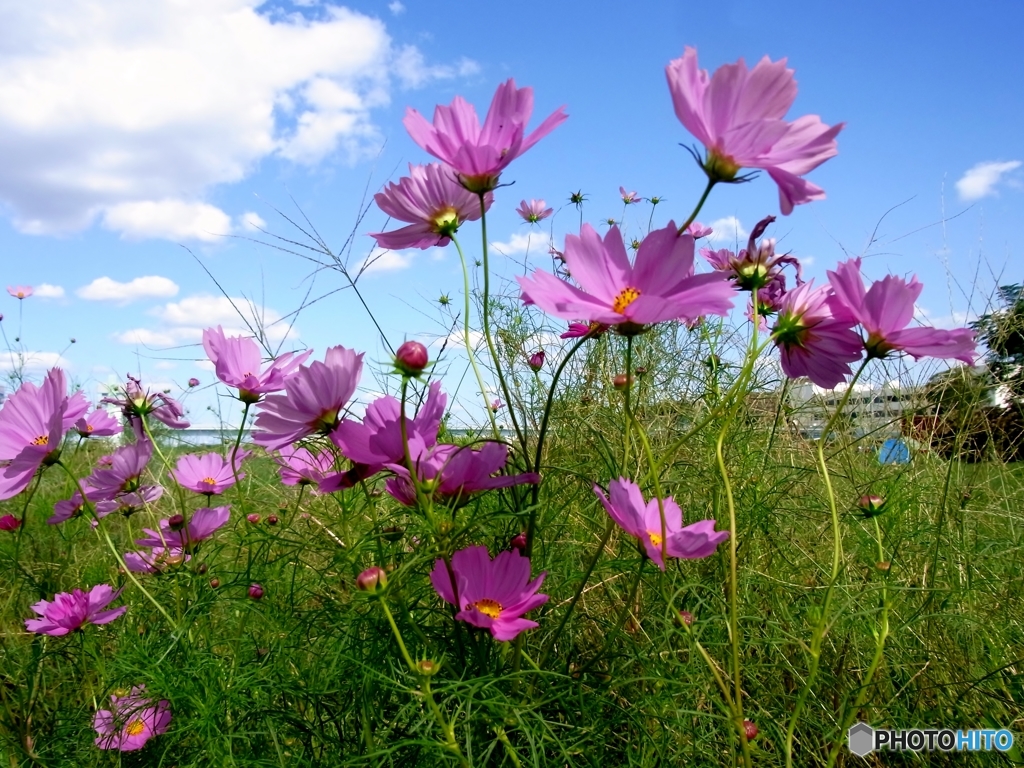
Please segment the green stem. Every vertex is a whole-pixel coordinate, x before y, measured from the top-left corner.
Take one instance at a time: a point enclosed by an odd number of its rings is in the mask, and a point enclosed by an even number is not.
[[[708,183],[695,208],[688,218],[678,230],[680,234],[684,233],[687,228],[696,218],[702,208],[717,180],[710,177]]]

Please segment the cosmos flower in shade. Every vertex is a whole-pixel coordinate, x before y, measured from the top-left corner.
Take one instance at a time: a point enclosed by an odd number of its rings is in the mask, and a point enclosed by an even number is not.
[[[693,221],[686,229],[686,233],[693,237],[696,240],[710,236],[714,230],[710,227],[704,225],[697,221]]]
[[[524,198],[516,212],[528,223],[537,223],[549,217],[553,214],[553,208],[549,207],[545,207],[545,200],[531,199],[528,203]]]
[[[178,401],[162,393],[151,393],[143,388],[140,380],[130,375],[122,391],[123,397],[110,397],[102,398],[100,403],[117,405],[132,425],[138,435],[143,433],[141,419],[150,415],[172,429],[186,429],[191,424],[183,418],[184,410]]]
[[[33,295],[34,291],[31,286],[7,286],[7,292],[13,297],[22,300]]]
[[[438,163],[432,163],[425,166],[410,165],[410,176],[401,178],[397,184],[390,182],[382,192],[375,194],[374,198],[379,208],[389,216],[409,225],[389,232],[371,233],[380,248],[398,250],[412,248],[424,249],[447,246],[463,222],[481,219],[481,206],[477,196],[463,187],[452,170]],[[484,198],[485,208],[489,208],[494,197],[488,192]]]
[[[683,527],[681,510],[673,498],[669,497],[662,500],[661,511],[656,498],[645,503],[639,486],[624,478],[610,482],[608,498],[604,495],[599,486],[594,485],[594,491],[610,516],[621,528],[641,542],[648,556],[663,572],[666,568],[662,558],[662,548],[668,557],[692,559],[703,558],[713,554],[718,545],[729,537],[729,531],[715,531],[715,520],[708,519]],[[661,517],[662,510],[664,514],[664,530]]]
[[[122,427],[120,423],[103,409],[96,409],[87,415],[77,419],[74,424],[74,428],[81,437],[103,437],[116,435],[122,433]]]
[[[10,532],[18,529],[22,523],[22,521],[10,514],[0,516],[0,531]]]
[[[835,271],[828,272],[833,291],[829,301],[829,307],[836,318],[853,324],[859,323],[868,334],[864,344],[869,358],[883,358],[893,351],[903,351],[918,359],[925,357],[959,360],[973,366],[976,356],[975,332],[969,329],[942,330],[930,327],[907,328],[913,319],[915,303],[924,287],[915,276],[908,282],[901,278],[889,275],[865,289],[860,270],[860,258],[855,258],[840,263]]]
[[[54,504],[54,514],[46,522],[51,525],[56,525],[81,514],[84,507],[84,503],[80,492],[76,491],[71,498],[59,501]],[[88,494],[89,489],[86,485],[86,491]]]
[[[184,488],[207,496],[220,494],[235,484],[237,470],[245,459],[250,455],[250,451],[242,450],[236,454],[233,462],[214,452],[199,455],[193,454],[185,454],[180,457],[175,468],[168,474]],[[246,475],[238,470],[237,479],[242,479]]]
[[[227,337],[219,324],[216,328],[208,328],[203,331],[203,346],[209,359],[213,362],[218,379],[229,386],[238,389],[238,397],[243,403],[252,404],[258,402],[263,395],[283,389],[285,377],[296,370],[312,354],[311,349],[297,355],[290,353],[281,354],[262,371],[263,362],[259,346],[252,338],[240,336]]]
[[[620,186],[619,189],[621,200],[627,205],[640,203],[644,198],[639,197],[636,191],[629,192],[628,193],[624,187]]]
[[[191,559],[192,557],[179,548],[172,548],[154,547],[147,552],[126,552],[123,556],[127,569],[133,572],[154,574],[162,572],[169,567],[178,565]]]
[[[139,546],[150,547],[179,548],[191,552],[196,544],[209,538],[229,521],[230,513],[230,506],[222,506],[215,508],[202,508],[195,511],[187,522],[182,521],[181,525],[172,525],[172,520],[164,519],[159,521],[159,531],[142,529],[147,536],[134,542]]]
[[[68,396],[67,406],[62,421],[62,429],[65,434],[76,425],[79,419],[85,416],[89,409],[89,403],[83,391],[79,390]]]
[[[137,686],[132,688],[128,696],[111,695],[111,710],[100,710],[95,713],[93,727],[98,735],[95,741],[96,746],[105,750],[133,751],[141,749],[152,737],[165,733],[171,721],[170,703],[166,700],[156,702],[144,697],[144,686]]]
[[[330,436],[343,455],[354,462],[371,466],[372,474],[379,471],[387,464],[405,464],[405,452],[400,421],[401,405],[396,398],[389,395],[379,398],[367,406],[362,422],[346,418]],[[427,449],[435,445],[448,397],[441,392],[441,381],[435,381],[429,386],[425,400],[415,417],[406,421],[407,439],[418,437]]]
[[[153,445],[147,439],[139,442],[126,445],[117,449],[112,456],[112,462],[109,468],[97,468],[83,481],[89,488],[86,493],[90,501],[103,501],[113,499],[116,495],[137,490],[140,485],[141,477],[153,454]]]
[[[595,338],[608,330],[611,326],[607,324],[594,322],[584,323],[575,322],[569,324],[569,329],[559,336],[563,339],[589,337]]]
[[[127,611],[127,605],[107,610],[108,605],[120,595],[121,590],[116,591],[108,584],[99,584],[87,592],[77,589],[70,593],[57,593],[51,601],[41,601],[30,607],[41,618],[25,619],[26,628],[31,632],[56,636],[63,636],[88,624],[106,624],[116,619]]]
[[[736,181],[740,168],[765,169],[778,186],[781,212],[788,216],[795,205],[825,198],[824,190],[801,177],[838,153],[835,138],[844,125],[826,126],[817,115],[803,116],[792,122],[782,120],[797,96],[797,84],[784,59],[774,63],[766,56],[750,71],[743,60],[721,67],[709,78],[707,71],[698,69],[696,50],[687,46],[682,57],[669,63],[666,73],[676,114],[681,123],[707,148],[703,167],[711,181]]]
[[[578,288],[548,273],[537,271],[530,277],[517,277],[525,304],[535,304],[548,313],[566,319],[585,317],[592,321],[616,326],[621,334],[637,333],[646,325],[675,319],[690,320],[706,314],[725,315],[731,308],[735,290],[722,273],[694,274],[694,240],[688,235],[680,235],[671,221],[668,227],[650,232],[637,251],[635,264],[630,263],[618,226],[612,226],[603,240],[589,224],[584,224],[579,237],[567,235],[565,245],[566,263]]]
[[[492,561],[485,546],[478,545],[455,552],[451,559],[451,574],[444,560],[437,560],[429,578],[440,598],[460,609],[455,618],[489,631],[497,641],[512,641],[523,631],[539,627],[536,622],[523,618],[524,614],[546,603],[549,597],[537,592],[547,575],[545,571],[530,581],[530,561],[517,550],[503,550]],[[452,572],[456,580],[453,586]]]
[[[109,500],[98,501],[95,505],[96,517],[101,518],[115,511],[120,512],[123,516],[128,517],[160,499],[165,491],[161,485],[143,485],[132,491],[119,493]],[[87,497],[90,490],[86,489]]]
[[[361,375],[363,355],[340,345],[327,349],[324,362],[315,361],[308,366],[301,366],[285,380],[285,394],[268,395],[258,406],[261,410],[255,421],[254,441],[268,450],[278,450],[305,437],[316,434],[329,435],[339,424],[342,411],[354,392]]]
[[[513,160],[528,150],[565,120],[567,116],[561,107],[550,115],[528,136],[524,132],[533,110],[533,89],[528,87],[516,88],[513,78],[498,86],[482,128],[475,108],[458,95],[449,106],[436,105],[432,125],[414,108],[408,108],[403,123],[412,139],[427,152],[450,166],[459,174],[462,185],[472,193],[482,193],[496,188],[501,173]]]
[[[333,472],[335,463],[335,457],[326,451],[314,453],[303,447],[284,447],[276,459],[279,466],[279,471],[282,484],[290,486],[301,485],[318,485],[325,477]]]
[[[6,402],[0,412],[0,500],[10,499],[27,488],[40,467],[51,464],[59,458],[61,443],[64,434],[63,419],[68,400],[65,376],[61,369],[53,367],[40,387],[25,381]]]
[[[852,373],[850,363],[860,360],[863,352],[863,343],[859,335],[852,330],[853,322],[835,319],[829,306],[830,285],[815,289],[812,281],[797,287],[783,295],[772,337],[780,352],[782,369],[788,378],[805,376],[818,386],[833,389]]]
[[[486,490],[540,482],[540,475],[533,473],[493,476],[506,465],[509,447],[498,442],[486,442],[477,447],[463,447],[445,444],[428,448],[422,438],[415,436],[409,439],[409,451],[419,482],[435,501],[457,505],[465,504],[472,494]],[[394,463],[386,465],[397,476],[387,480],[386,491],[404,505],[415,506],[416,495],[409,470],[401,464]]]

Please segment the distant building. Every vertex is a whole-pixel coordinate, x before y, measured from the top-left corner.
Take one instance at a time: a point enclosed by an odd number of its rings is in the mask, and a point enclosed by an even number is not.
[[[905,387],[894,381],[879,386],[872,384],[857,384],[844,407],[841,426],[855,437],[871,436],[872,441],[901,436],[902,417],[905,411],[911,411],[920,406],[923,396],[919,387]],[[828,390],[817,386],[806,380],[799,380],[790,390],[789,402],[792,409],[790,425],[795,432],[806,439],[818,439],[829,420],[835,412],[845,393],[845,385],[833,390]]]

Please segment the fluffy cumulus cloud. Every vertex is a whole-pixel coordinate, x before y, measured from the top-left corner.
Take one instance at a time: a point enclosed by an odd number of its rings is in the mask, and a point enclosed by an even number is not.
[[[382,21],[330,3],[310,3],[297,13],[257,0],[39,0],[29,3],[0,3],[0,202],[20,231],[39,234],[78,231],[96,222],[130,237],[210,240],[245,225],[204,200],[211,187],[241,181],[269,157],[310,165],[336,153],[355,160],[375,150],[382,141],[371,117],[374,109],[388,103],[393,82],[412,88],[434,79],[473,73],[476,65],[465,60],[452,65],[430,65],[415,48],[393,44]]]
[[[997,193],[997,188],[1001,182],[1008,181],[1008,175],[1023,165],[1021,161],[983,162],[977,164],[970,169],[955,183],[960,199],[968,202],[977,200]]]
[[[404,270],[411,266],[415,255],[415,251],[394,251],[374,248],[368,256],[361,261],[356,271],[356,275],[393,272]]]
[[[34,296],[41,298],[63,298],[65,295],[65,289],[61,286],[57,285],[53,285],[46,283],[42,283],[34,288]]]
[[[713,233],[706,238],[720,247],[735,247],[738,243],[740,247],[745,246],[750,234],[743,228],[738,218],[733,215],[715,220],[708,225],[713,229]]]
[[[284,340],[297,341],[298,329],[289,328],[289,320],[272,308],[256,306],[245,298],[198,294],[152,308],[148,314],[155,318],[155,327],[139,327],[116,333],[114,337],[119,343],[155,348],[169,348],[201,344],[203,329],[220,325],[228,335],[260,336],[272,344]]]
[[[18,352],[9,350],[0,352],[0,372],[8,373],[18,371],[25,373],[37,373],[45,371],[55,366],[59,366],[65,369],[70,368],[70,363],[58,353],[53,352],[33,351]]]
[[[76,294],[83,299],[99,301],[112,301],[125,303],[144,298],[169,298],[177,295],[179,289],[176,283],[165,277],[159,276],[145,276],[136,278],[128,282],[119,282],[104,276],[94,280],[87,285],[77,289]]]
[[[508,242],[491,242],[490,247],[499,253],[507,256],[522,253],[530,252],[546,254],[548,249],[548,235],[533,233],[513,233]]]

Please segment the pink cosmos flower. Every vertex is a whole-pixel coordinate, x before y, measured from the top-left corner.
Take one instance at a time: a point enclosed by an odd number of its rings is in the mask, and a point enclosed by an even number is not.
[[[826,126],[817,115],[803,116],[790,123],[782,119],[796,98],[797,84],[784,59],[774,63],[766,56],[750,71],[742,58],[735,64],[721,66],[709,79],[707,71],[698,69],[696,50],[687,46],[682,57],[669,63],[666,72],[676,114],[679,120],[707,148],[703,167],[711,180],[733,181],[741,168],[765,169],[778,186],[782,214],[789,215],[795,205],[825,198],[824,190],[801,177],[838,153],[835,137],[845,125]]]
[[[387,394],[367,406],[362,423],[349,419],[343,420],[329,437],[345,457],[359,464],[369,465],[371,474],[378,472],[387,464],[405,464],[405,447],[402,440],[400,413],[402,404],[395,398]],[[417,436],[427,449],[435,446],[447,399],[446,395],[440,392],[441,382],[436,380],[429,386],[426,400],[415,417],[406,421],[407,440]]]
[[[159,532],[147,528],[142,531],[149,535],[134,542],[139,546],[151,547],[178,548],[191,552],[197,544],[209,538],[229,521],[230,506],[222,506],[215,508],[203,508],[196,510],[186,524],[172,526],[171,520],[165,519],[159,521]]]
[[[662,556],[662,549],[668,557],[692,559],[703,558],[713,554],[718,545],[729,537],[729,531],[714,531],[715,521],[711,518],[683,527],[681,509],[672,497],[663,499],[660,511],[657,498],[645,503],[639,486],[624,478],[609,483],[609,496],[605,497],[599,486],[595,485],[594,491],[610,516],[622,529],[639,540],[643,545],[648,556],[664,572],[665,566]],[[664,514],[664,529],[661,518],[662,510]]]
[[[147,439],[118,448],[114,453],[111,465],[107,468],[96,469],[84,481],[89,488],[86,493],[90,501],[104,501],[113,499],[116,495],[137,490],[140,485],[141,477],[153,454],[153,445]]]
[[[909,282],[891,275],[873,283],[866,291],[860,272],[860,258],[855,258],[840,263],[835,271],[828,272],[833,291],[828,304],[836,319],[860,324],[869,336],[863,344],[870,358],[883,358],[893,351],[903,351],[918,359],[922,357],[953,358],[973,366],[976,356],[975,332],[969,329],[942,330],[930,327],[907,328],[913,318],[915,303],[924,287],[914,276]]]
[[[160,499],[165,491],[161,485],[146,485],[139,487],[135,490],[116,494],[112,499],[99,501],[95,505],[96,518],[101,518],[118,510],[123,516],[128,517]],[[86,492],[88,497],[89,490],[87,487]],[[96,525],[95,519],[91,524]]]
[[[23,522],[9,513],[0,517],[0,531],[10,532],[18,529]]]
[[[151,700],[144,697],[144,686],[140,685],[132,688],[128,696],[111,695],[112,710],[100,710],[95,713],[93,727],[99,735],[94,742],[99,748],[104,750],[115,749],[123,752],[139,750],[153,737],[165,733],[171,721],[170,705],[167,700],[161,700],[155,704]]]
[[[126,552],[123,556],[128,570],[138,573],[146,573],[153,574],[162,572],[169,567],[178,565],[191,559],[191,555],[186,554],[182,548],[154,547],[147,552]]]
[[[219,495],[236,483],[236,470],[249,455],[250,451],[242,450],[236,454],[234,461],[227,460],[218,453],[212,452],[200,455],[186,454],[180,457],[174,469],[168,474],[184,488],[207,496]],[[237,479],[243,478],[245,474],[238,471]]]
[[[85,416],[89,408],[89,403],[83,391],[79,390],[73,393],[68,397],[67,406],[62,421],[62,431],[66,433],[73,428],[79,419]]]
[[[707,237],[712,234],[714,230],[710,227],[702,224],[698,221],[694,221],[686,228],[686,233],[692,236],[695,240]]]
[[[64,433],[63,420],[68,401],[65,377],[61,369],[53,367],[40,387],[25,381],[0,410],[0,500],[12,498],[27,488],[40,467],[51,464],[58,459]]]
[[[609,329],[611,326],[607,324],[594,322],[586,323],[577,323],[570,323],[568,330],[559,336],[563,339],[587,337],[585,336],[595,337],[599,336]]]
[[[451,570],[455,578],[454,586],[445,560],[438,559],[429,577],[440,598],[460,609],[455,618],[489,631],[497,641],[513,641],[522,631],[538,627],[536,622],[522,618],[524,614],[548,602],[548,595],[538,593],[547,572],[530,581],[530,561],[517,550],[502,551],[492,561],[485,546],[479,545],[458,551],[451,557]]]
[[[54,515],[47,520],[47,524],[56,525],[81,514],[84,506],[84,503],[80,492],[76,491],[70,499],[62,500],[55,503],[54,508]],[[88,493],[90,489],[86,485],[86,492]]]
[[[553,215],[553,208],[549,207],[545,207],[545,201],[542,199],[531,199],[528,203],[524,198],[516,212],[528,223],[536,223]]]
[[[300,485],[317,485],[333,472],[336,458],[328,452],[313,453],[305,448],[301,447],[284,447],[277,459],[282,484],[291,486]]]
[[[22,300],[33,295],[34,291],[31,286],[7,286],[7,292],[13,297]]]
[[[57,593],[52,602],[43,600],[32,606],[31,610],[42,618],[25,619],[26,628],[31,632],[56,636],[62,636],[81,628],[86,624],[107,624],[127,612],[127,606],[104,610],[114,600],[120,595],[121,590],[114,591],[112,587],[106,584],[99,584],[87,592],[77,589],[70,593]]]
[[[783,371],[790,378],[805,376],[817,385],[830,389],[834,388],[852,373],[850,363],[860,360],[864,346],[859,335],[852,330],[853,322],[837,320],[829,307],[830,285],[814,289],[812,280],[784,294],[773,332],[773,339],[779,349]]]
[[[461,183],[472,193],[482,193],[496,188],[501,173],[514,159],[528,150],[568,118],[561,107],[547,118],[530,135],[525,135],[525,127],[533,111],[533,89],[528,87],[517,89],[512,78],[498,87],[482,128],[475,108],[458,95],[449,106],[437,105],[432,124],[413,108],[408,109],[403,122],[412,139],[423,149],[452,167],[460,176]]]
[[[122,391],[124,396],[119,398],[111,397],[102,398],[100,403],[116,405],[121,408],[125,416],[132,425],[138,435],[143,433],[140,419],[150,415],[172,429],[186,429],[191,424],[183,418],[184,410],[178,401],[162,393],[151,393],[143,388],[139,379],[129,375],[128,380]]]
[[[258,406],[262,409],[254,423],[258,430],[252,439],[269,450],[278,450],[305,437],[315,434],[329,435],[339,425],[341,412],[353,394],[361,375],[363,355],[340,346],[327,349],[324,362],[315,361],[309,366],[302,366],[285,381],[285,394],[270,395]]]
[[[119,434],[123,431],[119,422],[102,409],[95,409],[89,414],[78,419],[74,424],[75,429],[81,437],[104,437]]]
[[[467,502],[473,493],[487,490],[541,482],[537,473],[492,476],[504,467],[507,461],[508,446],[495,442],[486,442],[478,447],[462,447],[446,444],[428,448],[422,438],[415,436],[409,439],[410,456],[420,484],[428,486],[434,500],[458,506]],[[416,497],[409,470],[400,464],[393,463],[386,465],[397,476],[388,480],[385,486],[387,492],[403,504],[415,507]]]
[[[312,349],[299,354],[283,353],[261,372],[263,364],[259,346],[252,338],[240,336],[227,337],[219,324],[216,328],[208,328],[203,331],[203,345],[207,355],[214,365],[217,378],[229,386],[238,389],[238,398],[244,403],[252,404],[258,402],[264,394],[281,390],[284,386],[284,379],[309,357]]]
[[[410,248],[424,249],[447,246],[463,222],[479,220],[482,214],[479,198],[460,184],[453,170],[438,163],[432,163],[425,166],[410,165],[410,176],[401,178],[397,184],[389,183],[383,192],[375,194],[374,199],[382,211],[398,221],[408,222],[410,225],[389,232],[371,233],[380,248],[399,250]],[[493,200],[491,192],[484,195],[484,208],[489,208]]]
[[[671,221],[667,227],[651,232],[644,240],[637,251],[635,264],[630,264],[619,228],[612,226],[604,239],[588,224],[584,226],[579,237],[567,235],[565,246],[566,263],[579,289],[550,274],[538,271],[531,277],[517,277],[525,304],[535,304],[548,313],[567,319],[587,317],[592,321],[617,326],[620,333],[636,333],[646,325],[674,319],[692,320],[704,314],[725,315],[731,308],[736,289],[719,273],[694,275],[694,240],[688,235],[680,235]]]
[[[625,205],[640,203],[644,198],[639,197],[636,191],[629,192],[628,193],[624,187],[620,186],[619,188],[620,196]]]

